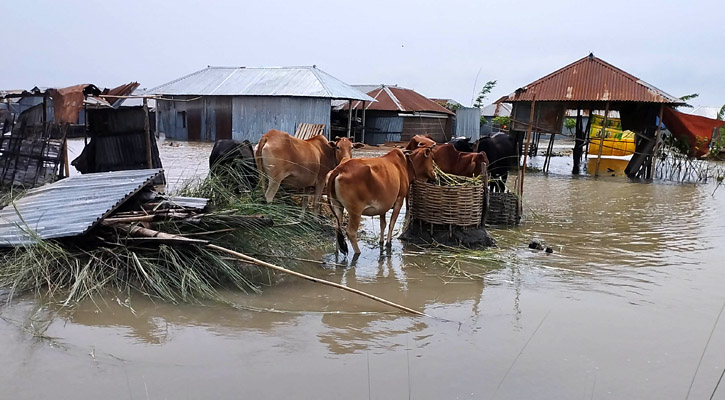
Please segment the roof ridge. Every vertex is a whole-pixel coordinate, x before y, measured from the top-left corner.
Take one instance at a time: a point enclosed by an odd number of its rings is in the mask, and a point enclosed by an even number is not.
[[[317,80],[323,88],[327,93],[328,95],[332,95],[332,91],[330,89],[318,73],[319,72],[323,72],[315,68],[310,68],[310,70],[317,79]]]
[[[212,95],[228,80],[242,68],[238,68],[236,69],[235,69],[213,89],[211,90],[210,94]]]
[[[406,109],[402,107],[402,105],[399,100],[392,92],[389,87],[385,86],[383,88],[388,95],[400,111],[406,111]]]
[[[176,79],[157,86],[146,91],[148,92],[152,92],[164,86],[167,86],[178,82],[193,76],[201,73],[204,71],[211,69],[213,67],[207,66],[208,67],[191,73]]]

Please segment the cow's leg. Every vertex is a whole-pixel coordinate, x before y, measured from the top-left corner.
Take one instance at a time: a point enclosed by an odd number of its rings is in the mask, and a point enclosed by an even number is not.
[[[301,204],[303,213],[305,211],[306,211],[309,204],[309,201],[310,191],[309,187],[305,187],[302,192],[302,199]]]
[[[361,212],[352,212],[348,209],[349,218],[347,230],[348,237],[353,247],[355,254],[359,254],[360,250],[357,241],[357,232],[360,224],[361,218]]]
[[[384,241],[385,233],[386,221],[386,217],[385,213],[384,213],[380,215],[380,237],[379,244],[382,248]]]
[[[286,177],[282,176],[272,176],[268,176],[269,181],[269,185],[265,193],[265,198],[267,203],[271,203],[273,200],[279,188],[282,181]]]
[[[405,197],[399,197],[396,201],[394,205],[392,214],[388,229],[387,246],[392,246],[392,233],[396,222],[403,204]]]
[[[337,241],[339,250],[346,254],[348,250],[344,237],[342,233],[342,226],[344,215],[344,208],[341,202],[334,198],[330,198],[329,201],[330,208],[335,218],[336,222]]]
[[[318,180],[315,185],[314,195],[313,200],[312,206],[313,208],[313,212],[318,213],[316,214],[321,214],[321,205],[322,207],[321,200],[322,192],[326,183],[326,179],[324,180]]]

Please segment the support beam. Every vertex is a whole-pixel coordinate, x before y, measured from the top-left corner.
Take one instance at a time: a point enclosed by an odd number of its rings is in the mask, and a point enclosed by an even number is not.
[[[365,134],[366,114],[366,102],[362,100],[362,133],[361,142],[365,144]]]
[[[651,156],[651,164],[646,177],[647,180],[652,180],[655,174],[656,155],[661,145],[661,130],[663,114],[664,104],[660,106],[658,123],[654,139],[655,141]]]
[[[523,156],[523,161],[520,175],[519,184],[519,195],[518,199],[519,215],[521,215],[523,210],[522,209],[523,194],[524,182],[525,171],[527,162],[527,157],[529,152],[531,141],[531,137],[534,120],[534,112],[535,108],[536,94],[534,93],[531,104],[530,115],[527,131],[527,139],[525,149]]]
[[[608,119],[609,107],[610,103],[607,101],[606,106],[600,139],[599,144],[598,155],[596,163],[595,176],[599,176],[599,171],[603,146],[604,139],[606,134],[606,130]],[[593,116],[590,113],[590,121]]]
[[[153,163],[151,147],[150,126],[149,117],[148,100],[145,96],[143,99],[144,121],[145,142],[146,148],[146,153],[147,169],[153,169]]]
[[[347,134],[346,136],[349,138],[351,137],[352,121],[352,100],[348,100],[348,111],[349,109],[348,115]]]

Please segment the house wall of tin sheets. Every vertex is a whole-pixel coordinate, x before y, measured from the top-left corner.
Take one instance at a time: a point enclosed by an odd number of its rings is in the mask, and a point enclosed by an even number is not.
[[[169,139],[196,141],[214,141],[222,139],[248,140],[253,143],[258,142],[262,135],[273,128],[293,134],[300,123],[324,124],[326,136],[329,131],[331,104],[329,99],[321,98],[254,96],[206,96],[202,97],[182,96],[175,96],[173,101],[158,101],[157,106],[158,131],[165,134]]]
[[[413,136],[420,135],[429,134],[434,141],[441,143],[446,142],[451,139],[452,122],[450,118],[436,118],[417,116],[412,116],[403,118],[403,131],[401,137],[402,142],[411,140]]]
[[[480,138],[480,125],[481,109],[474,107],[470,108],[462,107],[456,110],[455,137],[467,137],[476,140]]]
[[[395,116],[374,116],[366,116],[366,124],[365,143],[371,145],[376,145],[383,144],[386,142],[397,142],[401,141],[401,135],[403,131],[403,117]]]

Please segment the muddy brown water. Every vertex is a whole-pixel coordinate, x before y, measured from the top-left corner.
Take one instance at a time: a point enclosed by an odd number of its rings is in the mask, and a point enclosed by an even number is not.
[[[0,398],[98,398],[121,399],[199,398],[434,399],[684,399],[725,296],[725,193],[711,185],[635,184],[622,179],[530,174],[526,182],[526,222],[516,229],[490,229],[500,248],[484,252],[465,253],[468,259],[407,247],[395,239],[392,249],[382,252],[376,247],[377,221],[367,222],[362,256],[355,262],[317,251],[313,242],[308,257],[327,264],[296,264],[302,271],[354,287],[422,311],[436,318],[409,316],[352,294],[290,277],[254,296],[232,291],[224,294],[234,305],[176,305],[154,302],[139,296],[103,298],[85,302],[72,313],[27,295],[0,310]],[[691,399],[709,398],[725,365],[725,317],[715,328],[691,391]],[[161,146],[166,169],[173,178],[203,174],[210,146],[182,143],[181,147]],[[526,243],[535,236],[555,248],[552,255],[527,249]],[[480,278],[452,278],[449,269],[457,266],[481,274]],[[555,159],[552,170],[566,170],[569,159]],[[48,324],[44,339],[31,335]],[[720,387],[714,398],[725,399],[725,387]]]

